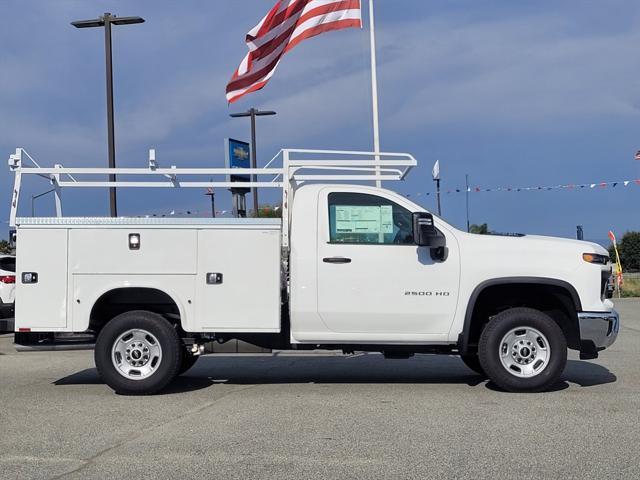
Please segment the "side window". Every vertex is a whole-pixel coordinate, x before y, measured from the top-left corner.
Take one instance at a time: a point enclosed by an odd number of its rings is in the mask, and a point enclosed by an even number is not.
[[[413,244],[412,212],[387,199],[373,195],[356,193],[335,192],[328,195],[330,238],[331,243],[395,244],[408,245]]]

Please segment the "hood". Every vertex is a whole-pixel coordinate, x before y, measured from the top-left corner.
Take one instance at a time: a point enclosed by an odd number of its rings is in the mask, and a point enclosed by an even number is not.
[[[608,255],[608,251],[603,247],[597,243],[568,238],[532,235],[526,235],[524,238],[538,242],[553,244],[560,244],[568,246],[572,245],[577,248],[581,248],[585,251],[581,253],[594,253]]]

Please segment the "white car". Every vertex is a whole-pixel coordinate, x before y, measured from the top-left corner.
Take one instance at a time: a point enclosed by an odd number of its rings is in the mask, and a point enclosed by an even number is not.
[[[15,294],[15,274],[16,260],[14,256],[0,255],[0,318],[13,317]]]

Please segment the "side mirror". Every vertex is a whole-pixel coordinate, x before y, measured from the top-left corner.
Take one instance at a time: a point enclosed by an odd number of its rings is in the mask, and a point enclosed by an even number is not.
[[[419,246],[424,246],[433,249],[444,247],[446,243],[446,240],[444,236],[435,226],[432,214],[424,212],[416,212],[412,214],[413,224],[413,233],[414,243]]]

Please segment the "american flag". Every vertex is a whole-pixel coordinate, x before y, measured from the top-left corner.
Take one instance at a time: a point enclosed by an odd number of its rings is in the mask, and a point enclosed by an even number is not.
[[[640,150],[636,152],[635,157],[634,155],[635,160],[640,160]]]
[[[362,28],[360,0],[279,0],[267,14],[246,36],[246,41],[249,51],[234,74],[226,88],[226,96],[229,103],[236,101],[244,95],[263,88],[274,73],[283,55],[305,39],[330,31],[353,27]]]

